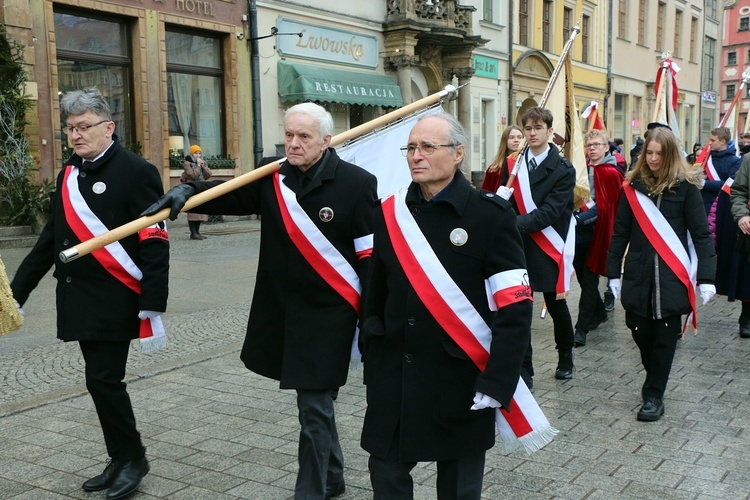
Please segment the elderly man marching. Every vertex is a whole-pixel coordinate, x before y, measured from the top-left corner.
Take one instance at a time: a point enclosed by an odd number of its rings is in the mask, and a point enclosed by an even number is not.
[[[295,490],[295,499],[321,499],[334,497],[344,493],[343,459],[334,416],[332,393],[346,382],[352,346],[356,328],[362,282],[367,272],[372,246],[372,217],[376,202],[376,178],[355,165],[342,161],[330,145],[334,120],[325,109],[313,103],[301,103],[288,109],[284,119],[286,159],[278,172],[199,206],[196,210],[208,214],[261,214],[261,245],[257,279],[241,359],[252,372],[280,381],[281,389],[296,389],[299,421],[301,427],[298,452],[299,468]],[[143,214],[153,214],[165,207],[172,207],[171,218],[175,218],[190,195],[207,190],[222,181],[189,182],[175,187]]]
[[[419,461],[437,461],[437,498],[442,499],[480,499],[486,450],[494,446],[495,424],[501,409],[518,408],[514,402],[522,392],[526,402],[536,405],[518,376],[530,333],[532,302],[521,239],[510,204],[493,193],[475,190],[459,170],[467,140],[466,131],[449,115],[430,115],[419,120],[411,131],[405,152],[413,183],[383,201],[374,221],[374,248],[367,289],[362,339],[368,403],[361,440],[362,447],[370,453],[369,464],[374,499],[413,499],[412,469]],[[532,424],[536,431],[541,442],[554,433],[545,422]]]

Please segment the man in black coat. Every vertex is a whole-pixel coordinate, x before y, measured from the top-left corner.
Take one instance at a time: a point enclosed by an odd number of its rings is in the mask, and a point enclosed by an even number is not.
[[[333,129],[332,117],[324,108],[312,103],[302,103],[288,109],[285,116],[285,146],[287,157],[279,172],[200,205],[199,212],[209,214],[262,214],[259,268],[241,359],[252,372],[280,381],[281,389],[296,389],[301,428],[299,448],[299,469],[294,498],[319,499],[334,497],[344,492],[343,459],[336,427],[331,393],[346,383],[353,341],[357,324],[361,284],[366,276],[372,248],[372,219],[377,197],[375,177],[357,166],[340,160],[334,149],[329,147]],[[175,218],[189,196],[217,185],[220,181],[185,183],[174,188],[144,213],[148,215],[168,206],[172,208],[171,218]]]
[[[363,343],[367,405],[361,446],[370,453],[369,466],[375,499],[413,498],[411,471],[418,461],[437,461],[438,498],[480,499],[486,450],[494,445],[496,407],[508,408],[519,381],[520,365],[529,338],[532,306],[522,245],[510,204],[491,193],[475,190],[458,169],[463,158],[466,133],[457,121],[448,115],[426,116],[413,127],[405,151],[413,181],[408,188],[385,200],[375,217],[374,248],[366,296]],[[466,344],[474,345],[474,335],[484,343],[480,362]],[[494,295],[489,305],[487,283]],[[447,320],[455,317],[465,329]]]
[[[570,230],[574,205],[575,169],[567,159],[560,155],[556,146],[548,141],[552,134],[553,116],[547,109],[529,108],[522,117],[525,138],[528,148],[519,159],[521,169],[527,169],[528,189],[531,199],[524,202],[525,210],[520,211],[518,199],[523,194],[522,190],[501,186],[497,193],[506,199],[513,197],[511,201],[518,214],[517,223],[523,240],[531,287],[534,292],[542,292],[547,309],[553,321],[554,337],[559,358],[555,375],[555,379],[572,379],[574,369],[572,348],[574,333],[572,321],[565,297],[568,291],[565,287],[574,269],[566,267],[564,259],[558,254],[554,258],[544,249],[552,246],[548,237],[542,232],[548,228],[554,236],[565,242],[574,237]],[[530,339],[522,370],[522,375],[530,389],[533,385],[532,345]],[[502,183],[507,183],[508,175],[506,171]]]
[[[136,490],[149,468],[124,380],[130,341],[149,329],[163,335],[160,316],[166,308],[168,288],[169,244],[163,224],[146,229],[67,264],[60,262],[59,253],[85,240],[138,218],[142,210],[164,192],[161,177],[155,166],[123,148],[114,134],[115,125],[106,101],[96,88],[69,92],[61,99],[61,111],[66,117],[67,131],[75,152],[58,176],[51,217],[33,248],[20,266],[11,284],[15,299],[22,305],[51,266],[55,265],[58,338],[67,341],[78,341],[85,363],[86,386],[94,401],[110,460],[103,473],[83,483],[84,491],[108,490],[107,499],[124,498]],[[166,338],[160,335],[142,336],[143,350],[152,350],[163,346]]]

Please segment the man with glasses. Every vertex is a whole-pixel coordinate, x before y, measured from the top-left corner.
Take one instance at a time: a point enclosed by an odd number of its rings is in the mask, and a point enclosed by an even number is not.
[[[599,275],[606,275],[606,257],[614,226],[614,220],[621,192],[622,175],[618,167],[616,158],[611,154],[607,136],[604,131],[595,129],[586,134],[587,167],[591,197],[587,203],[574,212],[576,223],[576,242],[574,264],[577,279],[581,288],[578,317],[575,327],[574,338],[574,345],[578,347],[586,345],[588,333],[607,320],[607,304],[603,301],[599,292]],[[614,296],[612,296],[612,309],[614,309]]]
[[[261,214],[261,241],[259,265],[244,345],[240,357],[248,369],[263,376],[280,381],[280,388],[296,390],[300,432],[298,450],[299,469],[295,489],[295,499],[321,499],[335,497],[345,493],[344,464],[335,420],[332,394],[346,382],[360,305],[361,290],[367,274],[372,248],[372,219],[377,200],[375,177],[362,169],[339,158],[334,148],[329,147],[334,126],[332,116],[322,107],[313,103],[301,103],[287,109],[284,121],[286,159],[278,172],[200,205],[200,214]],[[178,185],[145,211],[144,215],[152,214],[170,206],[173,221],[191,194],[209,189],[223,181],[196,181]],[[264,158],[260,164],[270,163],[273,158]]]
[[[368,281],[362,335],[367,403],[361,445],[370,454],[369,467],[374,499],[381,500],[414,498],[411,471],[419,461],[437,461],[437,499],[480,499],[486,450],[493,446],[495,438],[495,416],[499,407],[508,408],[519,381],[520,365],[530,334],[532,306],[522,245],[511,206],[493,193],[475,190],[459,169],[468,140],[466,132],[454,117],[440,114],[423,117],[412,128],[407,146],[403,147],[413,183],[384,200],[375,215],[373,257]],[[488,302],[488,287],[492,293],[492,306]]]
[[[517,221],[523,240],[531,287],[534,292],[542,292],[547,309],[553,321],[554,337],[558,354],[558,362],[554,377],[561,380],[572,379],[574,370],[573,353],[573,326],[566,299],[572,272],[573,246],[571,242],[574,237],[572,217],[574,200],[575,172],[573,165],[559,153],[557,146],[549,141],[553,136],[553,117],[549,110],[535,107],[527,110],[521,117],[525,140],[528,146],[518,158],[519,168],[513,187],[505,187],[509,177],[508,171],[503,173],[503,184],[498,190],[498,195],[510,200],[518,214]],[[529,338],[528,347],[522,368],[522,376],[528,387],[533,388],[532,344]]]
[[[59,253],[85,240],[137,219],[142,210],[164,192],[161,177],[156,167],[123,147],[118,141],[107,101],[96,88],[68,92],[61,98],[61,113],[66,116],[66,131],[74,152],[58,177],[52,215],[34,247],[19,267],[11,285],[16,300],[22,306],[40,280],[54,263],[57,282],[57,313],[58,337],[64,341],[78,341],[84,359],[86,386],[94,402],[110,460],[101,474],[83,483],[84,491],[108,490],[106,499],[122,499],[136,491],[149,468],[124,379],[131,339],[140,337],[142,349],[146,351],[162,348],[166,341],[160,316],[166,309],[168,287],[169,247],[167,233],[163,224],[152,226],[71,263],[63,264],[58,257]]]

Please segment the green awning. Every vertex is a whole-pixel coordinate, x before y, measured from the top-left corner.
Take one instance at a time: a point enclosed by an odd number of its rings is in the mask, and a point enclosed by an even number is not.
[[[282,102],[291,102],[314,101],[383,106],[388,107],[401,107],[403,102],[399,86],[386,75],[347,70],[335,69],[304,64],[278,61],[278,92]]]

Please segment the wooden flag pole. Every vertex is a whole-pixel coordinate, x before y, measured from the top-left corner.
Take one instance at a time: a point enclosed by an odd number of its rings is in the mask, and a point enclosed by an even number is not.
[[[60,252],[59,257],[62,262],[66,263],[88,254],[113,242],[136,233],[142,229],[162,221],[168,218],[170,211],[168,207],[152,215],[142,217]],[[455,86],[449,85],[442,90],[417,101],[334,136],[331,140],[330,146],[334,147],[354,139],[447,98],[456,98],[458,90]],[[277,171],[285,158],[263,166],[220,184],[189,198],[181,211],[187,211],[207,202]]]
[[[581,30],[578,23],[573,28],[558,62],[558,63],[553,72],[538,107],[544,108],[548,100],[554,85],[561,71],[566,58],[568,57],[569,53],[576,36]],[[506,183],[506,187],[511,187],[517,175],[520,162],[516,161],[512,170]],[[528,146],[522,144],[517,153],[515,158],[522,156]],[[581,21],[579,18],[579,24]]]
[[[655,104],[653,117],[651,121],[656,122],[658,118],[659,110],[666,78],[666,74],[669,64],[667,61],[672,54],[668,52],[664,52],[661,57],[661,77],[659,81],[659,85],[656,94],[656,100]],[[669,102],[668,105],[672,105]]]

